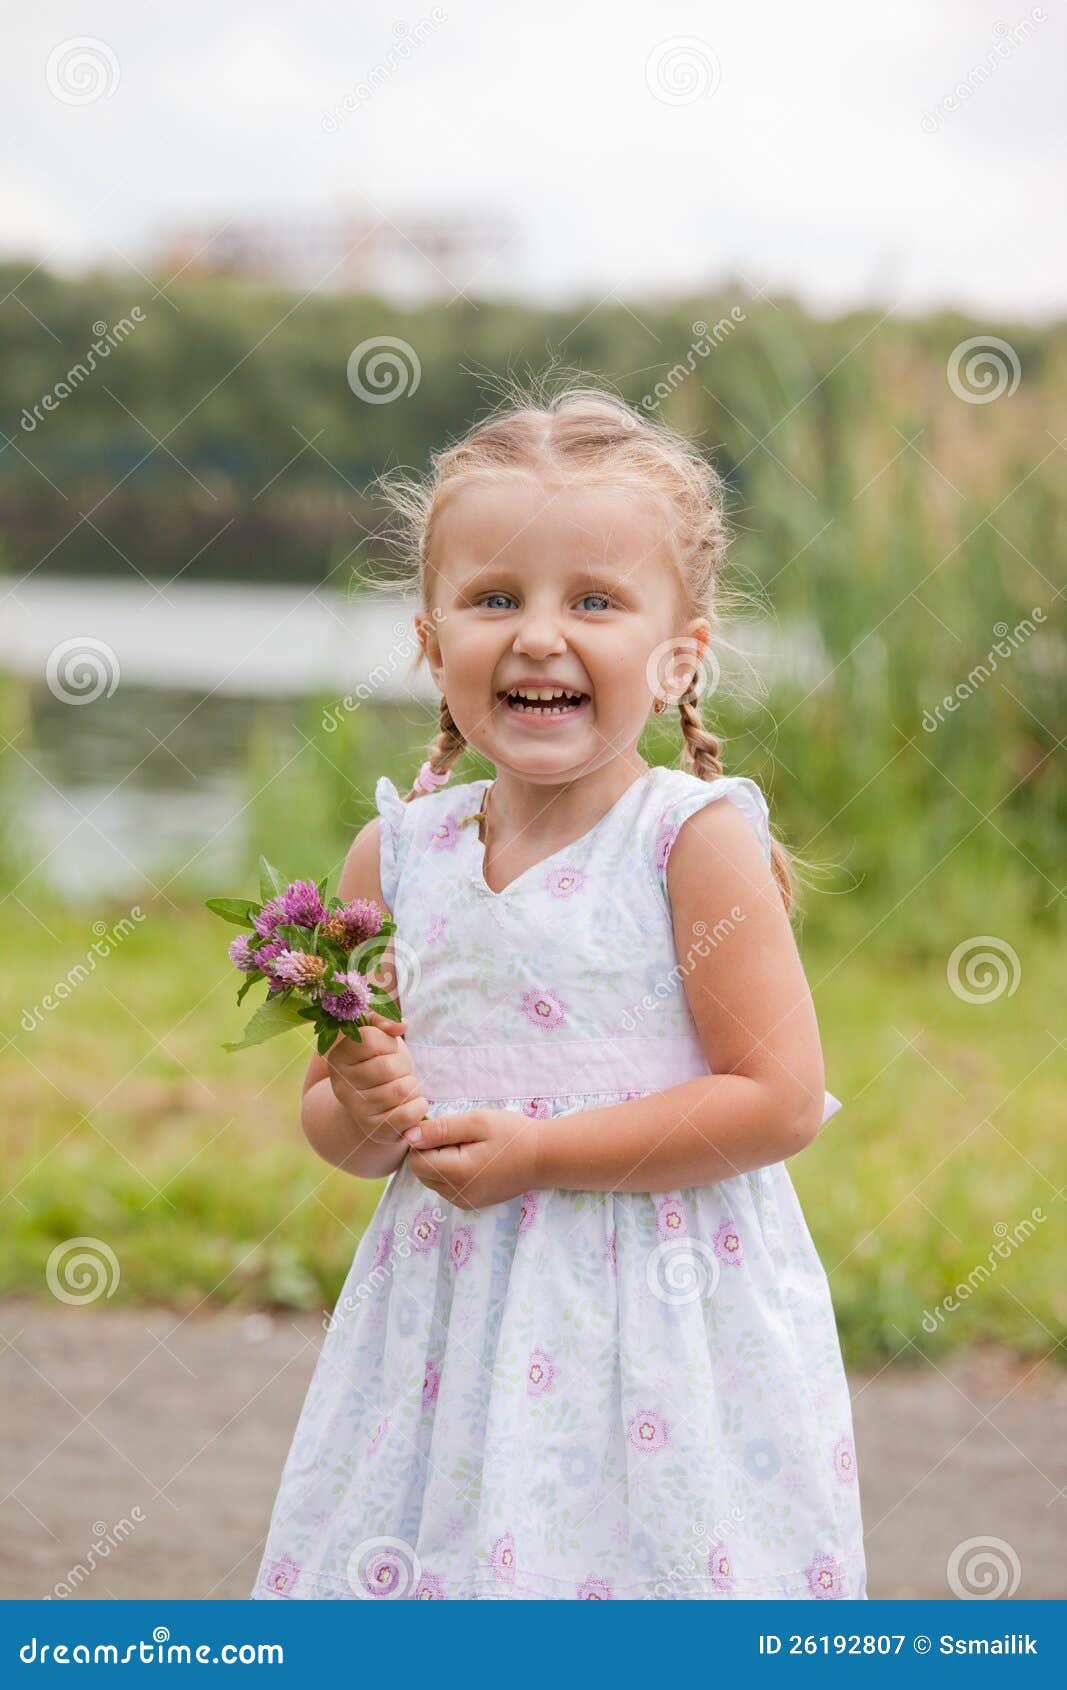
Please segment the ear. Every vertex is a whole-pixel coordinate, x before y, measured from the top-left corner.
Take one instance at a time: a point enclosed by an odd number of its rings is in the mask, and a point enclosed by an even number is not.
[[[414,618],[416,632],[420,646],[425,656],[434,681],[439,691],[443,691],[442,685],[443,669],[436,619],[420,611]]]
[[[695,667],[694,672],[694,681],[703,662],[710,643],[711,631],[711,623],[705,616],[694,619],[686,625],[684,632],[686,640],[691,642]]]

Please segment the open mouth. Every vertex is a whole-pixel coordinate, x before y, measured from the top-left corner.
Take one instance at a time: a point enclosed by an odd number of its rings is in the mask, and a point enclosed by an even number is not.
[[[589,695],[583,692],[572,692],[548,688],[542,689],[519,689],[511,693],[503,692],[498,693],[498,700],[511,710],[518,714],[541,717],[560,717],[574,715],[591,701]]]

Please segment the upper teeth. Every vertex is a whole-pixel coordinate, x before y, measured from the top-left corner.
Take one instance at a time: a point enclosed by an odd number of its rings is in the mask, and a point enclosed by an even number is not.
[[[549,701],[556,698],[562,698],[572,696],[577,696],[557,689],[514,688],[511,695],[534,700]]]

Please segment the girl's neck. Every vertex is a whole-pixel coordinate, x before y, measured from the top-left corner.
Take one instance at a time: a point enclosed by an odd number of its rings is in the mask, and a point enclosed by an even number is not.
[[[482,807],[489,819],[494,847],[521,836],[527,846],[558,840],[565,843],[589,830],[649,767],[634,750],[611,759],[591,771],[562,780],[557,777],[536,780],[498,768]],[[487,821],[479,825],[483,844],[487,837]]]

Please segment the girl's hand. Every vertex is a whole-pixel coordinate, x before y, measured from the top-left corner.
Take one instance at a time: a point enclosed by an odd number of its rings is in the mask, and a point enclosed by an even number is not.
[[[540,1123],[537,1119],[507,1109],[484,1109],[456,1115],[431,1117],[403,1134],[411,1147],[406,1162],[424,1185],[461,1209],[479,1209],[508,1200],[536,1186],[537,1179]]]
[[[429,1106],[420,1091],[409,1050],[401,1036],[407,1025],[406,1019],[396,1023],[372,1010],[358,1041],[340,1034],[326,1056],[327,1071],[333,1093],[363,1140],[385,1146],[395,1145],[404,1129],[425,1117]]]

